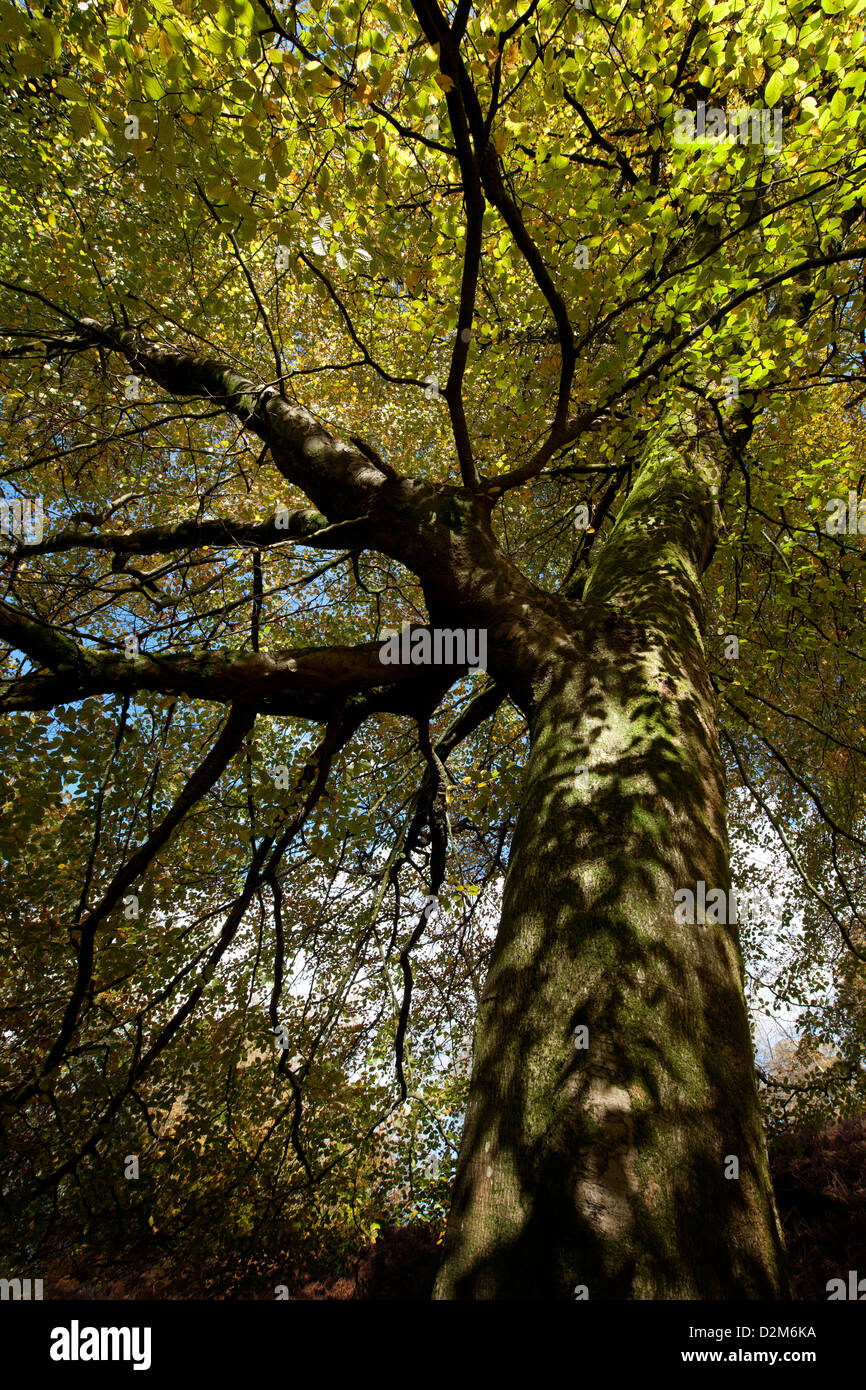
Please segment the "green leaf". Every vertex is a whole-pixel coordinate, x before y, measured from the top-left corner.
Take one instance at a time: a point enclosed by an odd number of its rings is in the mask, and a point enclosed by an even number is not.
[[[60,57],[62,46],[60,33],[51,21],[47,19],[38,19],[36,23],[36,29],[42,43],[46,48],[51,58],[56,61]]]
[[[79,103],[85,103],[88,99],[83,89],[78,83],[67,77],[63,77],[57,80],[55,89],[59,95],[63,97]]]
[[[848,104],[845,92],[839,89],[834,95],[830,104],[830,108],[833,115],[840,119],[845,114]]]
[[[67,110],[67,115],[71,126],[77,138],[82,138],[90,133],[91,124],[89,111],[87,105],[70,105]]]

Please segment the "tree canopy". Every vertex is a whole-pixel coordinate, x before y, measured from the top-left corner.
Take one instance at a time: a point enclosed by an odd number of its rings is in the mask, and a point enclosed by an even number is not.
[[[700,582],[707,664],[718,699],[738,887],[777,885],[780,914],[742,922],[748,980],[772,985],[821,1063],[796,1074],[795,1118],[862,1109],[866,938],[861,912],[864,836],[863,605],[866,181],[862,0],[757,0],[646,7],[631,0],[506,4],[200,0],[32,5],[1,1],[3,235],[0,245],[3,591],[0,603],[4,895],[0,909],[0,1089],[4,1202],[13,1228],[35,1244],[56,1220],[128,1218],[178,1239],[237,1240],[289,1223],[337,1247],[389,1219],[440,1219],[447,1209],[469,1073],[472,1030],[487,971],[522,786],[538,657],[565,611],[609,602],[640,624],[650,571],[664,589],[671,633],[690,621],[677,598],[678,560],[651,557],[640,493],[660,431],[708,440],[717,488]],[[489,669],[381,661],[381,641],[404,625],[485,631]],[[767,1117],[790,1124],[792,1091],[766,1071]],[[707,115],[707,135],[684,140],[681,112]]]

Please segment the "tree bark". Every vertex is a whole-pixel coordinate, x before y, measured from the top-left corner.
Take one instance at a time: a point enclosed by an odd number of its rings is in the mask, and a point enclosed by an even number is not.
[[[781,1298],[791,1296],[759,1108],[736,925],[676,924],[674,894],[680,888],[729,888],[724,771],[717,738],[715,701],[704,652],[699,576],[710,557],[718,476],[707,443],[672,430],[650,452],[587,585],[581,621],[539,671],[530,719],[531,748],[505,889],[501,921],[478,1017],[467,1114],[442,1264],[433,1296],[439,1299],[650,1299]]]

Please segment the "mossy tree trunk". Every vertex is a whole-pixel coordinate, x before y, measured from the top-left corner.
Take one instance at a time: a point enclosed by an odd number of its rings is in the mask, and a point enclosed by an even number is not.
[[[780,1298],[790,1295],[759,1110],[736,926],[676,924],[673,893],[683,887],[729,887],[724,776],[718,745],[714,696],[704,653],[699,578],[712,553],[718,479],[708,444],[671,424],[645,458],[639,478],[586,582],[580,620],[539,669],[531,715],[531,749],[503,901],[502,917],[478,1018],[467,1116],[436,1298],[594,1299]]]

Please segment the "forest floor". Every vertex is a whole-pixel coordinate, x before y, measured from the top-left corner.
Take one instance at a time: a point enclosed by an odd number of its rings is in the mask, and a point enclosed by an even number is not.
[[[46,1299],[162,1299],[233,1298],[274,1300],[276,1286],[284,1286],[293,1300],[429,1300],[441,1251],[434,1232],[423,1225],[383,1228],[377,1241],[357,1250],[337,1273],[314,1268],[293,1268],[290,1252],[266,1255],[222,1271],[192,1268],[186,1260],[180,1269],[168,1256],[159,1262],[124,1255],[82,1256],[80,1263],[49,1256],[43,1273]],[[792,1135],[776,1141],[770,1152],[776,1195],[799,1297],[805,1300],[827,1300],[827,1281],[860,1269],[866,1276],[866,1117],[858,1117],[811,1136]]]

